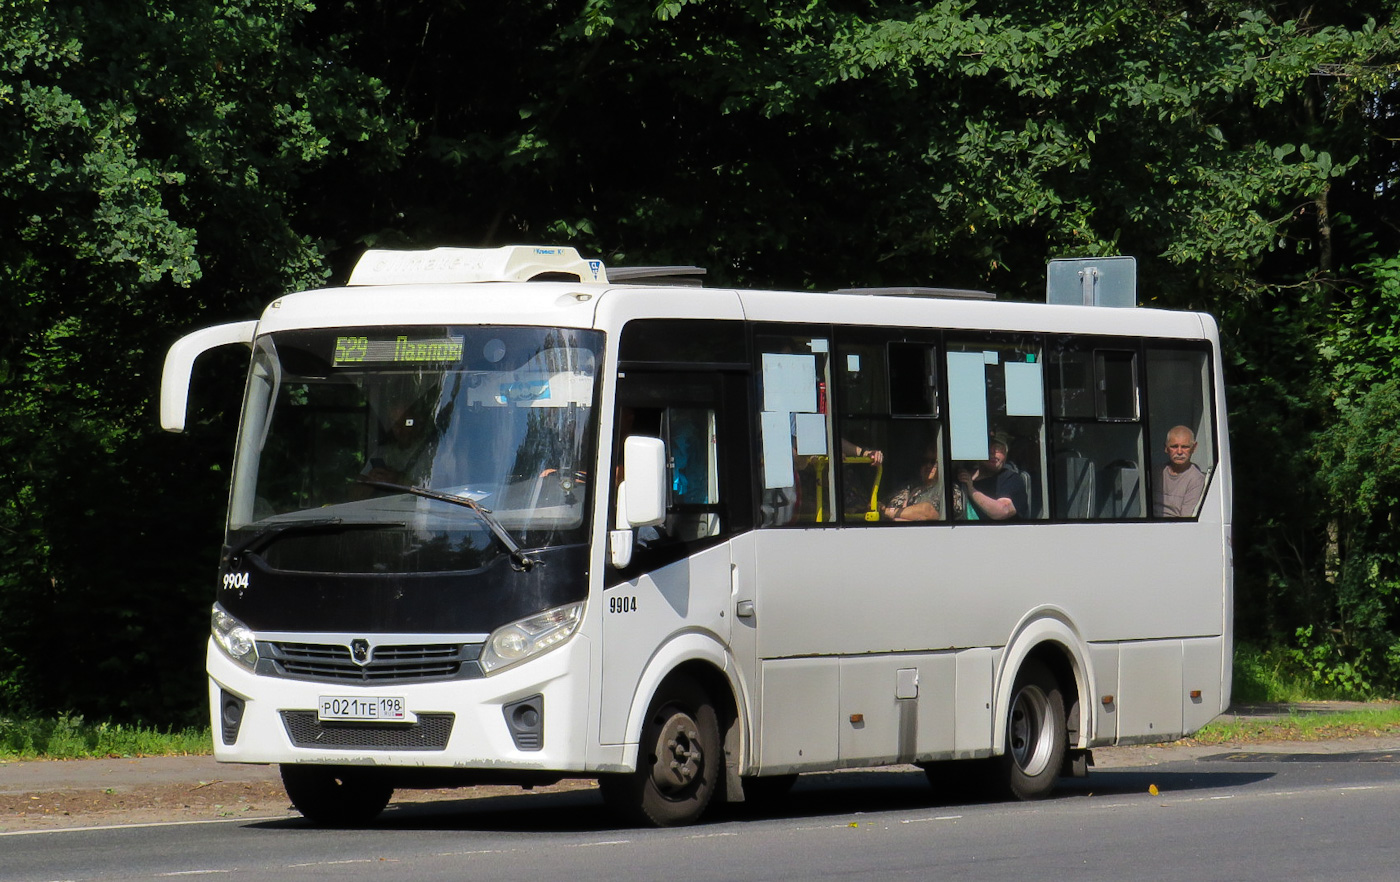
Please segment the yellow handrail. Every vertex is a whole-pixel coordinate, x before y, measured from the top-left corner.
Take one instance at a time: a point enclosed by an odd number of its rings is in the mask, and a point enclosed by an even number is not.
[[[808,461],[817,466],[816,485],[817,499],[815,517],[817,524],[824,521],[825,477],[829,457],[825,455],[814,455]],[[870,498],[869,509],[860,514],[865,521],[874,522],[879,520],[879,490],[883,472],[883,463],[875,463],[875,475]],[[844,464],[872,464],[872,459],[867,456],[845,456],[842,460]]]

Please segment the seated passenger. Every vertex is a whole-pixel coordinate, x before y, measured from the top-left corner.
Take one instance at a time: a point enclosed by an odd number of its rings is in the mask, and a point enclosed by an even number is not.
[[[886,520],[904,522],[942,520],[941,507],[943,503],[943,486],[940,476],[937,451],[936,447],[930,446],[925,451],[916,475],[916,479],[894,494],[881,508],[881,515]]]
[[[1003,435],[999,434],[989,441],[989,459],[971,468],[964,468],[959,471],[958,478],[966,508],[965,515],[968,520],[1007,520],[1029,515],[1029,505],[1025,482],[1020,471],[1006,459],[1010,441]]]
[[[1154,515],[1160,517],[1193,517],[1205,486],[1205,475],[1192,459],[1197,443],[1191,428],[1180,425],[1169,430],[1164,448],[1169,460],[1160,473],[1158,482],[1154,487]]]

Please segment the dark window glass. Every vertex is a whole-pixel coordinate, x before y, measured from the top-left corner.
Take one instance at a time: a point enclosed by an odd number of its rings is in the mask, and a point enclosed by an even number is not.
[[[714,364],[739,364],[747,361],[743,323],[738,321],[673,319],[643,319],[629,322],[622,330],[620,342],[620,361],[627,362]]]
[[[1109,350],[1096,350],[1095,357],[1098,391],[1097,415],[1100,419],[1115,421],[1135,421],[1139,418],[1138,399],[1138,385],[1136,369],[1137,354],[1131,351]]]
[[[891,342],[888,347],[891,412],[892,416],[925,417],[938,417],[937,386],[937,365],[935,347],[926,343]]]
[[[1145,517],[1147,482],[1143,470],[1143,437],[1139,406],[1138,352],[1121,342],[1070,337],[1050,337],[1046,357],[1054,424],[1050,436],[1051,517],[1058,519],[1117,519]]]
[[[846,524],[887,524],[944,521],[947,508],[944,486],[941,428],[937,420],[937,347],[931,342],[904,340],[905,329],[850,331],[838,345],[834,364],[841,394],[837,401],[841,462],[842,512]]]
[[[1201,347],[1160,347],[1148,348],[1147,359],[1153,517],[1188,518],[1196,515],[1216,463],[1209,351]]]

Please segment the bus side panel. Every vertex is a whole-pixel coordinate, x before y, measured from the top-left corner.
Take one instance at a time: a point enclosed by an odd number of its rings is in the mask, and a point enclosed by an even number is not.
[[[1089,702],[1094,717],[1093,738],[1088,747],[1113,745],[1117,741],[1119,716],[1117,712],[1116,696],[1119,680],[1120,645],[1116,643],[1103,644],[1090,644],[1089,653],[1099,694],[1081,697]],[[1105,697],[1112,697],[1116,700],[1105,702]]]
[[[916,690],[917,672],[909,660],[883,656],[843,659],[839,662],[841,703],[835,722],[839,729],[839,752],[843,762],[889,763],[913,760],[919,712]],[[901,677],[907,681],[901,690]]]
[[[998,652],[985,648],[964,650],[958,653],[956,665],[955,758],[969,758],[988,755],[992,747],[993,723],[991,705]]]
[[[851,658],[769,660],[762,663],[765,697],[758,722],[763,736],[760,765],[764,775],[820,767],[829,753],[829,765],[851,767],[985,755],[990,748],[990,716],[986,699],[995,665],[991,650],[975,650],[954,654],[868,656]],[[957,695],[963,696],[965,708],[957,708]]]
[[[1183,641],[1167,640],[1122,644],[1118,696],[1119,711],[1118,744],[1172,741],[1182,735],[1182,685]]]
[[[801,658],[762,661],[763,701],[759,716],[759,724],[764,736],[760,748],[759,771],[764,774],[781,774],[806,770],[834,768],[838,765],[839,749],[836,721],[840,712],[840,670],[837,658]]]
[[[1086,642],[1133,641],[1219,636],[1224,620],[1221,580],[1222,556],[1220,529],[1184,520],[1175,522],[969,524],[761,530],[755,534],[755,642],[759,658],[931,651],[962,647],[998,647],[1029,611],[1051,605],[1062,610]]]
[[[1183,680],[1182,684],[1183,718],[1183,734],[1190,734],[1204,726],[1220,713],[1223,705],[1222,684],[1228,686],[1229,669],[1222,671],[1223,640],[1218,637],[1183,641]]]
[[[921,656],[904,655],[845,658],[840,661],[841,706],[837,723],[840,733],[840,755],[843,766],[900,763],[951,757],[954,744],[956,663],[953,653]]]
[[[1208,640],[1218,647],[1223,624],[1220,531],[1207,523],[1069,523],[1063,524],[884,526],[757,531],[753,536],[755,574],[751,584],[755,616],[744,624],[746,651],[735,653],[742,666],[751,651],[765,665],[776,659],[876,657],[903,658],[916,665],[936,652],[965,647],[957,656],[954,742],[918,742],[921,758],[951,749],[958,757],[985,756],[994,746],[993,709],[988,708],[996,679],[994,663],[1008,635],[1033,610],[1053,605],[1085,643],[1097,644],[1091,683],[1099,694],[1085,697],[1094,715],[1093,744],[1174,740],[1183,732],[1183,640]],[[855,764],[859,753],[876,759],[900,750],[872,732],[843,734],[842,765]],[[767,726],[788,727],[783,715],[772,712],[766,693],[759,698],[762,720],[756,742],[774,736]],[[824,725],[850,727],[849,714],[836,707]],[[1224,687],[1218,661],[1206,703]],[[897,707],[891,704],[884,726],[898,727]],[[888,693],[888,677],[873,675],[881,695]],[[1113,645],[1122,641],[1132,656],[1120,659]],[[920,727],[929,709],[920,701]],[[1115,695],[1114,704],[1102,705],[1103,695]],[[759,747],[764,758],[781,754]]]
[[[948,652],[921,657],[918,661],[918,745],[919,759],[941,759],[952,758],[956,743],[958,654]]]
[[[702,633],[714,639],[716,645],[727,645],[732,616],[726,612],[731,602],[731,561],[728,543],[707,549],[678,562],[604,590],[601,601],[603,670],[599,741],[604,744],[619,744],[636,734],[629,731],[629,717],[643,673],[661,647],[680,633]]]

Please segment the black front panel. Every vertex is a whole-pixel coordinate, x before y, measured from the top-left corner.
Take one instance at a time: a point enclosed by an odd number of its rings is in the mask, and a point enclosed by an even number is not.
[[[478,570],[434,573],[309,573],[272,570],[259,555],[243,554],[233,568],[222,570],[217,600],[225,609],[255,631],[482,634],[534,613],[586,598],[588,578],[588,546],[578,545],[531,551],[538,564],[523,572],[513,568],[507,556],[500,554]]]

